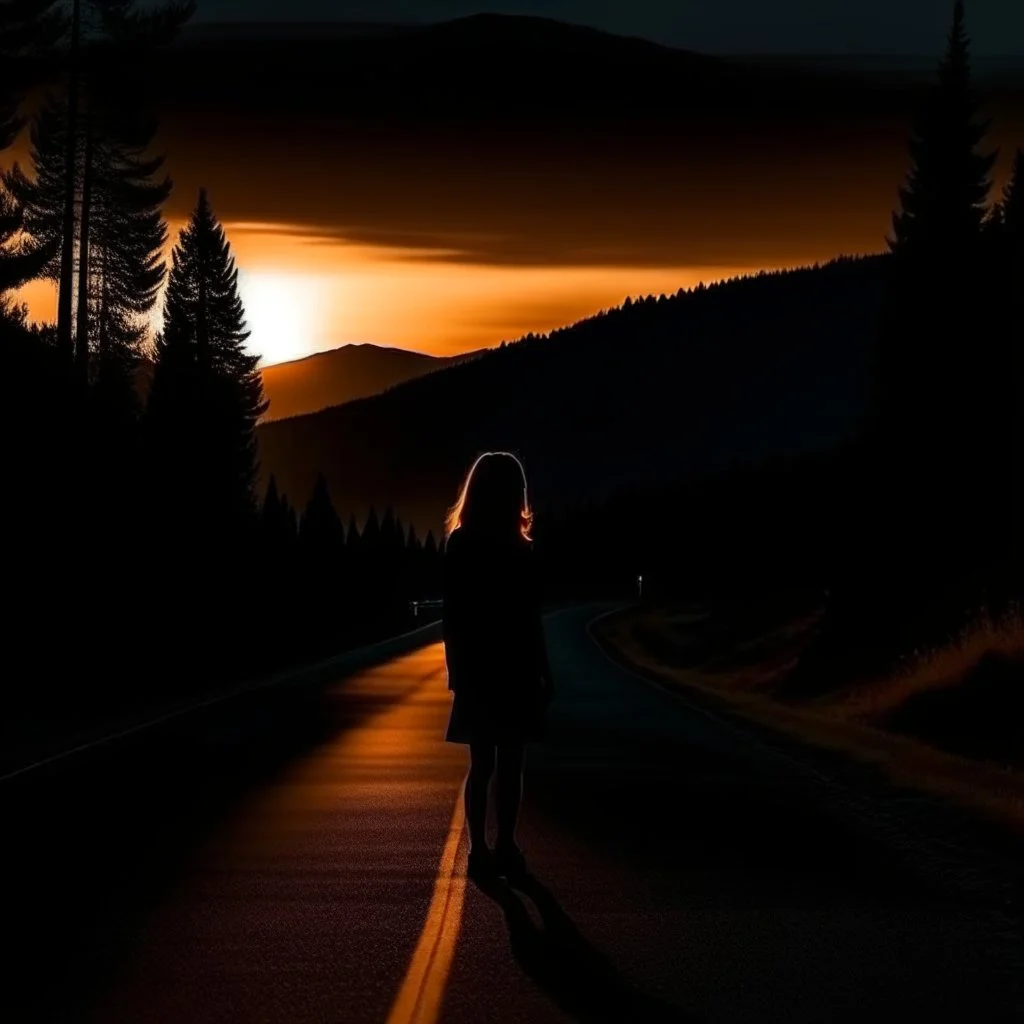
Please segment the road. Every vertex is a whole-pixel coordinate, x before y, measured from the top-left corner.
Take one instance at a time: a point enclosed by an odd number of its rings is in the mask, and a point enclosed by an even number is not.
[[[161,1024],[351,1022],[745,1021],[1010,1020],[1018,1017],[1022,938],[1000,929],[985,909],[918,876],[911,862],[838,814],[827,786],[811,785],[806,772],[741,729],[707,715],[613,666],[584,629],[593,610],[572,608],[547,620],[558,690],[547,742],[531,750],[521,840],[536,877],[523,893],[498,885],[486,893],[464,879],[465,845],[458,802],[466,765],[464,749],[441,742],[448,706],[441,645],[433,644],[322,688],[274,689],[191,714],[3,783],[5,975],[0,995],[0,1020]]]

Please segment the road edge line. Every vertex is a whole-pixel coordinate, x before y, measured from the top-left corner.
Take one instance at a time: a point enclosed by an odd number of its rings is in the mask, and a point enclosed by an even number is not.
[[[465,896],[468,849],[465,840],[465,817],[463,811],[464,780],[456,802],[439,863],[431,900],[421,932],[402,983],[386,1020],[386,1024],[434,1024],[438,1021],[447,981],[454,959],[455,946],[460,931]]]

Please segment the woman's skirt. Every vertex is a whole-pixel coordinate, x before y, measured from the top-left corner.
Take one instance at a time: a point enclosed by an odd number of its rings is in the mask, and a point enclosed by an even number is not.
[[[470,744],[519,744],[542,738],[546,707],[539,685],[532,692],[526,688],[505,689],[461,688],[455,692],[446,737],[447,742]]]

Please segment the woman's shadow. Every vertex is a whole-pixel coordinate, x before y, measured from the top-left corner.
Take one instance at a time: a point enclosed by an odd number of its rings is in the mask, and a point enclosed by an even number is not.
[[[515,888],[499,878],[476,880],[477,887],[501,907],[506,920],[513,956],[525,973],[564,1011],[578,1020],[600,1022],[642,1021],[654,1024],[694,1024],[694,1019],[662,1001],[641,992],[620,975],[608,959],[588,942],[548,889],[531,874],[515,881]],[[540,916],[541,924],[536,923],[519,893],[529,897]]]

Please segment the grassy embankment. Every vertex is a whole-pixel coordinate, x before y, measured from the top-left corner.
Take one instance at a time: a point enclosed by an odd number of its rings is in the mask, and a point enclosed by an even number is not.
[[[793,687],[793,673],[817,628],[823,609],[807,596],[788,595],[742,605],[707,608],[679,605],[636,607],[600,622],[596,632],[613,654],[642,673],[669,685],[685,688],[767,727],[882,769],[894,782],[935,793],[1024,828],[1024,613],[996,622],[982,618],[942,648],[917,653],[895,672],[845,686]]]

